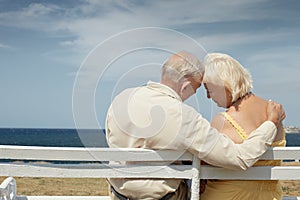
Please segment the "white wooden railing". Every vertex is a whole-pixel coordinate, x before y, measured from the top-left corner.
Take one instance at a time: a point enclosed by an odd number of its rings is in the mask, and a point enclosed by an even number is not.
[[[253,167],[245,171],[235,171],[209,166],[200,166],[200,160],[187,152],[181,152],[169,150],[162,150],[158,151],[142,149],[85,148],[59,147],[10,146],[4,145],[0,146],[0,159],[5,161],[0,164],[0,176],[9,176],[0,186],[0,200],[46,200],[62,199],[73,200],[77,199],[86,200],[100,200],[109,199],[109,197],[91,196],[18,196],[17,191],[16,183],[13,177],[46,177],[77,178],[173,178],[192,179],[191,192],[191,199],[195,200],[199,200],[199,179],[227,179],[250,180],[300,180],[300,166],[279,166],[271,167],[267,166],[261,167]],[[270,149],[263,155],[261,159],[268,160],[299,160],[300,156],[300,147],[276,147]],[[107,161],[150,161],[152,165],[143,162],[143,164],[119,165],[108,165]],[[9,160],[21,160],[58,161],[64,161],[64,163],[54,164],[36,164],[36,162],[25,162],[21,163],[7,162]],[[192,161],[190,165],[166,165],[166,162],[170,163],[176,160]],[[300,199],[299,197],[286,197],[283,199]],[[81,164],[67,163],[65,162],[76,161]],[[155,164],[153,166],[153,161],[161,161]]]

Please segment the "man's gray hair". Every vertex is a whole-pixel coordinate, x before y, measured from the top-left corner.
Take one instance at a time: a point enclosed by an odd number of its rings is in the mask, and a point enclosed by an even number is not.
[[[162,76],[167,76],[174,81],[177,82],[184,77],[190,76],[193,77],[199,76],[203,77],[204,71],[204,67],[197,57],[192,54],[185,51],[181,51],[173,55],[163,64],[162,69]]]

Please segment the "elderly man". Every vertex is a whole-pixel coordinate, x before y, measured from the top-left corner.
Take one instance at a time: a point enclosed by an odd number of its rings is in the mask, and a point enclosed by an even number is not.
[[[207,163],[217,166],[233,169],[246,169],[254,164],[258,159],[266,150],[272,142],[276,134],[277,126],[285,117],[285,113],[282,106],[273,102],[269,102],[268,109],[268,121],[264,122],[260,127],[253,131],[244,143],[240,144],[235,144],[228,138],[211,127],[209,122],[205,119],[195,110],[182,102],[193,95],[200,86],[204,72],[204,68],[198,59],[190,53],[184,52],[180,52],[173,55],[166,61],[162,67],[162,73],[160,83],[150,81],[146,86],[128,89],[120,93],[113,101],[108,111],[106,121],[106,134],[108,145],[115,148],[118,147],[122,148],[127,147],[136,148],[159,149],[170,149],[185,150],[189,151]],[[184,180],[172,179],[109,179],[110,187],[111,191],[110,195],[112,199],[186,199],[188,189]]]

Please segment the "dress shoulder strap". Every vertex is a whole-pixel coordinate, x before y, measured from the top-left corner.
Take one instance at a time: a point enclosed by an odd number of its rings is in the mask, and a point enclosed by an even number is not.
[[[248,135],[245,131],[227,112],[222,112],[223,116],[227,119],[236,131],[242,139],[243,140],[247,140],[245,139],[249,136]]]

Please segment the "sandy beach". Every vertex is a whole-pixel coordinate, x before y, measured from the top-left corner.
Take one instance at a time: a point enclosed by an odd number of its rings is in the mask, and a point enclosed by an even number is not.
[[[62,178],[20,178],[16,177],[17,185],[17,195],[31,195],[35,196],[44,195],[49,195],[66,196],[64,195],[73,196],[82,196],[80,195],[87,196],[108,195],[107,188],[107,184],[105,179],[84,179]],[[300,196],[300,181],[281,181],[284,196]],[[6,177],[1,177],[1,182]]]

